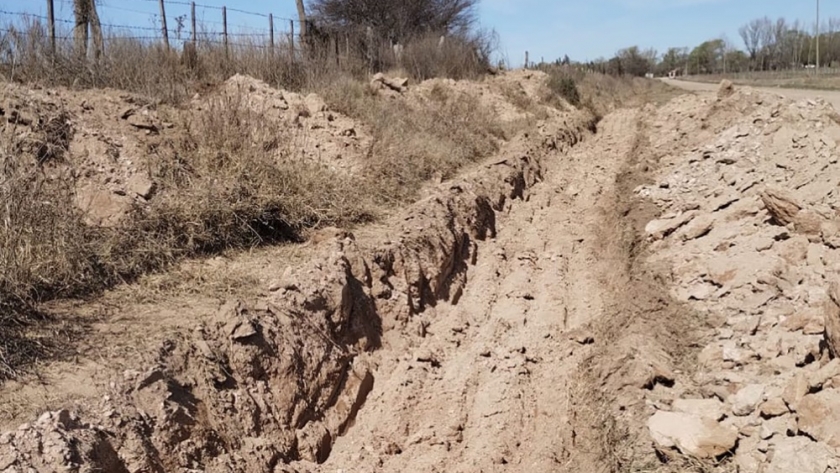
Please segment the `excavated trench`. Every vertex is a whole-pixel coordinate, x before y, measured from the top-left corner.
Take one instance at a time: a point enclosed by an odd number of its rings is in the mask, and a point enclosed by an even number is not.
[[[840,126],[833,109],[817,102],[790,103],[774,96],[723,86],[717,98],[685,96],[660,107],[616,110],[597,122],[585,112],[542,124],[534,133],[513,139],[496,158],[437,188],[386,225],[362,229],[355,235],[337,230],[315,247],[306,262],[277,275],[258,300],[230,301],[219,309],[191,308],[202,313],[191,330],[176,331],[154,350],[140,350],[139,366],[116,373],[88,402],[57,410],[52,404],[37,420],[0,435],[0,470],[154,472],[182,471],[325,472],[703,471],[838,472],[836,433],[840,379],[838,290],[830,285],[840,266],[835,172]],[[771,188],[781,183],[795,190],[790,194]]]
[[[535,136],[522,136],[510,143],[497,159],[450,183],[409,209],[390,230],[358,235],[339,232],[322,244],[315,259],[271,282],[268,297],[255,301],[231,301],[193,330],[168,339],[141,370],[127,370],[111,383],[100,403],[80,411],[54,410],[2,438],[2,466],[48,468],[63,464],[75,471],[238,471],[261,472],[357,471],[638,471],[663,465],[645,440],[646,401],[661,387],[674,384],[674,370],[690,370],[691,337],[699,333],[690,312],[670,299],[660,270],[643,264],[642,227],[658,212],[632,192],[656,163],[648,151],[648,110],[622,109],[608,115],[595,127],[594,118],[581,112],[568,123],[545,123]]]

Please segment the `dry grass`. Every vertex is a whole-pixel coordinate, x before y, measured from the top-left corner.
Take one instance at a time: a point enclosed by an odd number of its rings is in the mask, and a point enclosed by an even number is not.
[[[414,41],[405,48],[401,65],[415,80],[420,81],[437,77],[446,77],[458,80],[469,79],[476,79],[484,75],[488,70],[489,65],[485,53],[481,53],[482,46],[487,44],[492,40],[488,37],[477,37],[471,40],[461,40],[451,37],[440,45],[440,34],[429,34]]]
[[[648,103],[661,104],[684,92],[668,85],[658,80],[626,76],[620,77],[602,74],[590,73],[568,66],[547,65],[540,68],[549,75],[549,90],[573,104],[578,101],[578,106],[591,110],[596,116],[601,117],[614,110],[621,107],[635,107],[642,106]],[[552,96],[544,97],[545,103],[554,103]]]
[[[476,98],[436,84],[426,100],[420,103],[382,99],[372,94],[367,85],[347,80],[337,82],[321,92],[331,108],[366,123],[373,133],[374,143],[370,150],[363,174],[364,188],[373,195],[377,204],[385,205],[409,201],[415,198],[421,186],[432,178],[449,179],[462,167],[482,159],[496,152],[504,132],[491,111],[486,109]]]
[[[46,25],[38,20],[25,19],[0,25],[0,77],[24,83],[81,88],[111,88],[133,92],[164,102],[179,103],[204,84],[221,82],[235,73],[248,75],[288,90],[315,90],[341,76],[362,78],[371,73],[401,67],[416,81],[437,77],[446,77],[456,79],[475,79],[485,74],[489,67],[488,59],[494,44],[494,35],[481,33],[461,38],[451,36],[441,45],[437,44],[441,35],[430,34],[406,45],[400,62],[385,42],[374,46],[372,54],[375,60],[370,60],[365,41],[352,35],[340,35],[338,51],[330,48],[303,51],[285,39],[279,39],[272,50],[265,41],[255,38],[239,38],[226,49],[220,37],[200,32],[197,44],[186,43],[183,49],[166,50],[160,41],[131,37],[118,30],[105,31],[104,54],[97,61],[79,57],[74,53],[70,29],[59,29],[56,53],[52,53]]]

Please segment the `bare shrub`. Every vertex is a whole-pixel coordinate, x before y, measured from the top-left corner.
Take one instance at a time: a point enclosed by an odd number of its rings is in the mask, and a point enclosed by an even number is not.
[[[565,99],[567,102],[576,107],[580,106],[581,102],[581,97],[575,79],[569,75],[555,74],[550,74],[546,85],[551,92]]]

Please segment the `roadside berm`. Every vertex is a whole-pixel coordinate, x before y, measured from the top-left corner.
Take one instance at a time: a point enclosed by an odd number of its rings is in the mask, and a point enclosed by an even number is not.
[[[840,348],[840,222],[836,172],[840,131],[836,112],[820,101],[792,102],[777,96],[725,85],[717,96],[680,95],[663,105],[619,108],[598,121],[590,112],[571,109],[542,118],[538,125],[503,143],[498,154],[423,192],[425,197],[378,224],[352,231],[333,229],[322,232],[299,264],[267,263],[260,296],[183,305],[175,328],[154,344],[123,351],[121,363],[103,360],[87,395],[43,403],[23,381],[4,385],[0,397],[27,405],[27,422],[0,435],[0,471],[128,471],[381,472],[650,471],[828,472],[840,469],[840,362],[834,357]],[[98,337],[125,337],[115,317]]]

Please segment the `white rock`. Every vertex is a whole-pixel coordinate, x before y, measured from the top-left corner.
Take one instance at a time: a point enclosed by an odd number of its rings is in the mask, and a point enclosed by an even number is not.
[[[802,436],[784,437],[777,439],[775,447],[771,452],[772,458],[764,473],[826,473],[831,468],[836,468],[838,464],[837,459],[827,446],[815,442]]]
[[[765,389],[764,385],[752,384],[744,387],[733,396],[730,398],[733,414],[737,416],[746,416],[754,412],[757,407],[764,399],[764,393]]]
[[[827,389],[814,394],[804,396],[798,406],[799,421],[798,426],[799,430],[815,440],[825,443],[834,448],[840,448],[840,391],[833,389]]]
[[[676,448],[683,454],[703,459],[716,458],[732,450],[737,443],[738,435],[736,430],[723,427],[717,421],[686,413],[658,411],[648,420],[648,428],[653,439],[658,446],[664,448]]]

